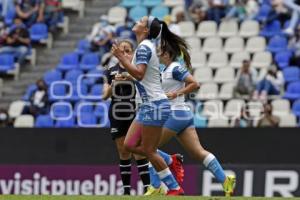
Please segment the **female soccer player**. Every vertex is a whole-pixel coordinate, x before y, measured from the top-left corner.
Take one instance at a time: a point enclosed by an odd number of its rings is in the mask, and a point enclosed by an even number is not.
[[[235,178],[232,176],[226,176],[223,169],[214,155],[204,149],[200,143],[197,133],[194,126],[193,115],[189,107],[186,105],[184,96],[192,92],[200,86],[189,72],[187,68],[191,68],[190,57],[187,50],[187,46],[185,40],[176,38],[176,42],[169,44],[161,45],[160,62],[166,66],[162,73],[162,82],[163,88],[171,103],[171,114],[164,126],[163,135],[160,143],[163,144],[167,143],[171,138],[175,136],[179,142],[190,155],[196,160],[202,162],[209,171],[214,175],[218,182],[222,183],[226,196],[230,196],[233,192],[235,185]],[[158,179],[154,169],[150,166],[149,170],[151,178],[151,184],[146,195],[150,195],[163,193],[160,180]],[[165,160],[168,163],[172,161],[171,156],[159,150],[159,153]],[[178,62],[178,59],[182,54],[184,62],[187,67],[182,66],[182,64]],[[169,32],[169,38],[172,38],[172,34]]]
[[[162,128],[169,116],[170,112],[170,105],[167,97],[162,89],[160,72],[159,69],[159,60],[157,56],[156,48],[155,44],[151,41],[157,39],[161,32],[161,42],[174,42],[165,37],[164,33],[165,29],[161,27],[161,23],[157,18],[144,16],[133,28],[133,30],[137,38],[138,46],[132,63],[124,55],[118,46],[113,45],[112,52],[119,60],[122,65],[126,68],[130,75],[136,79],[135,83],[137,87],[139,95],[142,99],[142,103],[139,108],[135,122],[133,122],[128,132],[127,137],[130,138],[139,128],[139,124],[142,124],[141,141],[135,148],[130,149],[132,152],[145,155],[152,164],[158,173],[159,178],[165,183],[169,190],[167,195],[180,195],[184,193],[182,189],[178,184],[164,160],[159,155],[157,152],[157,148],[162,134]],[[125,144],[128,148],[128,141],[125,140]]]
[[[130,126],[135,116],[135,87],[133,82],[127,74],[126,70],[123,66],[119,63],[114,66],[108,68],[105,72],[107,80],[107,84],[104,85],[105,90],[104,95],[104,99],[111,97],[111,102],[109,110],[109,117],[111,124],[111,135],[116,144],[119,155],[120,161],[119,165],[120,167],[120,172],[124,190],[124,195],[130,195],[131,185],[130,186],[131,176],[131,160],[132,156],[131,153],[124,148],[124,143],[125,137]],[[146,190],[150,183],[148,168],[148,161],[143,157],[138,155],[134,155],[137,165],[140,177],[144,185],[144,191]],[[122,52],[124,56],[130,60],[132,60],[133,56],[134,48],[132,43],[127,40],[123,40],[118,45]],[[128,112],[123,112],[125,110]]]

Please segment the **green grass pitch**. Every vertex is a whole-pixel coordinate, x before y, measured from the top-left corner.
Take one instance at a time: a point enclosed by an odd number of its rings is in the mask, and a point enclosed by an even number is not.
[[[130,196],[132,197],[116,196],[0,196],[0,200],[164,200],[168,199],[173,200],[282,200],[291,199],[300,200],[300,198],[266,198],[258,197],[254,198],[240,197],[227,198],[223,197],[184,197],[186,196],[178,197],[155,196],[147,197],[136,197]]]

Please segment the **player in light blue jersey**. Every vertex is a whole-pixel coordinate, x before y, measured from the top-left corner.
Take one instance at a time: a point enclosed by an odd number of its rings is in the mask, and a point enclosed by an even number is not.
[[[139,107],[138,113],[127,134],[124,145],[132,152],[142,155],[145,155],[155,168],[160,179],[169,188],[168,195],[183,195],[183,190],[178,184],[167,165],[161,156],[158,154],[157,149],[161,137],[164,124],[168,119],[171,112],[170,104],[161,84],[161,76],[159,68],[159,59],[157,55],[155,40],[161,36],[162,43],[170,42],[168,38],[166,38],[165,32],[170,30],[164,25],[157,18],[144,16],[134,27],[133,30],[136,35],[138,44],[132,63],[121,52],[117,45],[113,45],[112,51],[113,55],[117,57],[120,62],[126,69],[131,76],[136,79],[135,83],[137,88],[137,92],[141,98],[142,103]],[[137,138],[131,138],[142,126],[141,136]],[[135,147],[131,145],[133,139],[136,143]]]
[[[187,68],[191,68],[190,58],[187,51],[187,46],[185,42],[181,41],[171,45],[162,46],[160,54],[160,62],[166,66],[162,73],[162,82],[163,88],[171,103],[171,114],[164,126],[163,136],[160,143],[162,145],[168,142],[172,137],[176,136],[176,138],[188,153],[196,160],[201,162],[215,177],[223,186],[226,196],[230,196],[233,192],[235,185],[235,178],[231,176],[226,176],[222,167],[214,155],[204,149],[200,143],[194,124],[192,110],[186,105],[184,96],[196,90],[199,86],[197,82],[189,72]],[[150,167],[151,186],[145,195],[150,195],[162,193],[162,186],[160,180],[158,179],[154,169]],[[171,156],[159,150],[159,153],[165,160],[169,164],[174,161]],[[186,67],[181,64],[178,59],[182,53]],[[179,171],[176,178],[178,179],[183,178],[183,174]],[[180,170],[180,164],[178,170]]]

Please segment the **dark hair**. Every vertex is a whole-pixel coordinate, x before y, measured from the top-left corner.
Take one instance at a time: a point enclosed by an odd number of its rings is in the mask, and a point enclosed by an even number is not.
[[[150,26],[149,34],[148,38],[151,39],[156,39],[160,33],[161,29],[161,23],[159,19],[155,18],[154,18]]]
[[[118,44],[119,45],[123,43],[129,44],[132,50],[134,50],[134,45],[132,41],[131,43],[131,41],[127,39],[125,39],[121,40]]]

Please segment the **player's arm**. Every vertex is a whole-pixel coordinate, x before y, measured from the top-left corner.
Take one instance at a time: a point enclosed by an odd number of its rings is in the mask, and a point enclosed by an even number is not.
[[[112,93],[112,86],[106,83],[103,85],[103,97],[102,95],[103,100],[106,100],[111,97]]]

